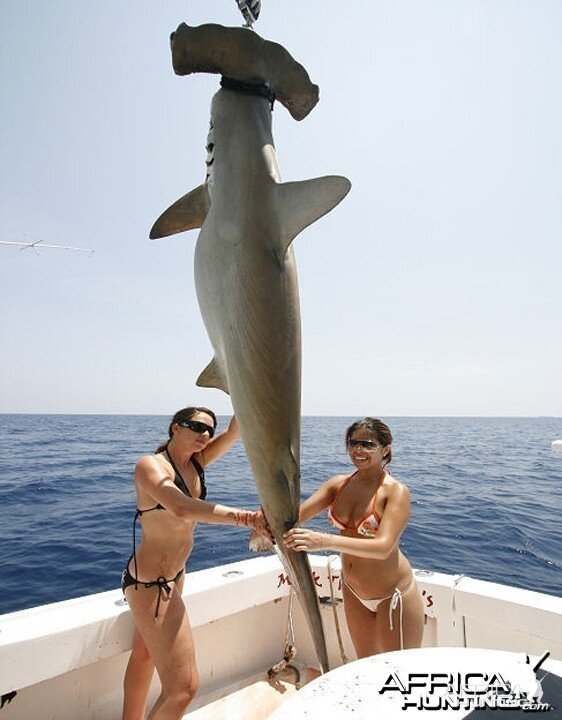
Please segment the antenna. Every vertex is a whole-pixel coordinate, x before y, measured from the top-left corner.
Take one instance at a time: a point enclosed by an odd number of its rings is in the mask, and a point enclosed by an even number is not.
[[[45,244],[42,240],[23,242],[4,241],[0,240],[0,245],[8,245],[20,247],[20,250],[43,248],[48,249],[59,249],[84,252],[90,255],[94,254],[95,250],[91,249],[73,246],[67,246],[51,244]]]

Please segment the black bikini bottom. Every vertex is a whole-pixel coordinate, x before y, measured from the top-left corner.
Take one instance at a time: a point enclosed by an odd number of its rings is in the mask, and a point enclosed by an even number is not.
[[[146,582],[140,582],[129,572],[129,567],[132,556],[131,556],[122,575],[121,587],[124,594],[125,589],[133,585],[134,585],[136,590],[140,586],[147,588],[158,587],[158,598],[155,613],[155,617],[158,617],[158,613],[161,599],[162,591],[166,592],[168,599],[172,592],[172,588],[170,587],[170,583],[174,583],[178,581],[186,569],[184,567],[177,573],[175,577],[171,579],[167,579],[161,576],[154,581]]]

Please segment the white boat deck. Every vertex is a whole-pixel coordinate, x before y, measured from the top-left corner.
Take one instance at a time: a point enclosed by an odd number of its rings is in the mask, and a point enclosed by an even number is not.
[[[5,720],[40,718],[110,720],[119,717],[122,695],[121,684],[132,640],[133,622],[120,590],[116,590],[0,616],[0,701],[5,700],[0,717]],[[266,682],[267,669],[282,659],[287,622],[289,586],[277,557],[268,556],[187,574],[184,593],[194,633],[202,687],[187,716],[198,719],[223,717],[227,705],[238,699],[243,706],[252,694],[265,706],[288,697],[294,691],[289,677],[284,677],[283,692]],[[480,647],[539,655],[548,650],[554,659],[562,660],[562,599],[555,597],[458,576],[415,571],[426,605],[425,647]],[[328,646],[331,668],[342,664],[335,629],[325,557],[311,556]],[[298,661],[304,669],[316,667],[315,651],[297,601],[293,606]],[[355,658],[341,607],[337,601],[343,643],[349,659]],[[341,600],[339,560],[331,567],[336,598]],[[155,678],[151,695],[158,695],[158,683]],[[237,718],[231,705],[227,717]],[[237,698],[221,699],[234,691]]]
[[[199,696],[194,702],[188,713],[184,716],[185,720],[264,720],[270,717],[275,710],[296,694],[298,690],[320,675],[314,668],[307,668],[298,664],[299,674],[299,688],[296,687],[296,678],[294,672],[290,670],[285,671],[275,678],[270,680],[265,672],[254,674],[233,684]]]

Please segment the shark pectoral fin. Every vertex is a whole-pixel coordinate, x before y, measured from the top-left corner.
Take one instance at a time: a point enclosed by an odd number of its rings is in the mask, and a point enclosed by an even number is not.
[[[196,385],[200,387],[214,388],[222,390],[229,395],[229,390],[227,382],[223,374],[218,365],[216,358],[214,358],[201,373],[196,381]]]
[[[279,184],[276,189],[279,206],[279,214],[281,219],[282,243],[283,256],[298,233],[334,208],[347,195],[352,185],[347,178],[340,176],[326,176],[309,180],[283,183]]]
[[[202,227],[210,206],[210,199],[207,186],[202,184],[182,197],[169,207],[155,222],[150,232],[149,239],[156,239],[188,230]]]

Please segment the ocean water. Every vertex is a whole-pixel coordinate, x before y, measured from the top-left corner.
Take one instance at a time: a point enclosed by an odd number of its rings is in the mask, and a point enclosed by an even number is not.
[[[562,454],[551,452],[551,440],[562,437],[562,419],[548,418],[395,418],[386,418],[395,437],[391,472],[410,487],[413,513],[400,545],[414,567],[474,577],[562,596]],[[132,474],[137,457],[152,451],[165,436],[169,418],[156,416],[0,415],[0,613],[116,588],[125,563],[131,552],[132,525],[135,503]],[[352,470],[341,438],[353,418],[329,417],[304,417],[302,428],[302,492],[305,497],[332,475]],[[240,443],[206,471],[210,500],[245,508],[258,507],[258,496]],[[248,531],[237,528],[200,525],[196,532],[196,546],[186,568],[190,571],[254,556],[247,549]],[[308,526],[326,531],[330,528],[323,515],[310,522]]]

